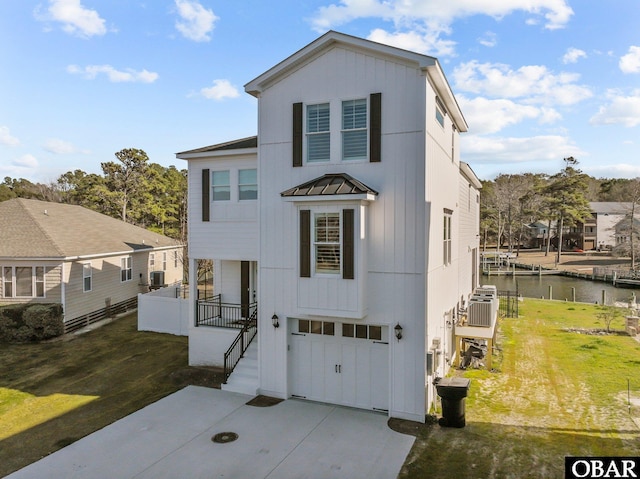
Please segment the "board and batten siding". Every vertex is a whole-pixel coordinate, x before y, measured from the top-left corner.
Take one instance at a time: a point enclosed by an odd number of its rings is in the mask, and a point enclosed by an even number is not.
[[[200,259],[258,260],[258,200],[245,200],[241,201],[237,200],[238,170],[257,168],[257,154],[247,155],[197,159],[190,159],[188,164],[189,238],[190,257]],[[202,189],[203,185],[202,170],[217,171],[230,171],[231,201],[212,201],[209,191],[209,221],[204,221],[202,212],[203,198]],[[260,191],[260,177],[257,184]]]
[[[363,281],[365,317],[358,320],[364,323],[387,325],[392,329],[399,321],[405,330],[403,341],[391,341],[391,408],[395,417],[423,418],[425,410],[425,372],[424,359],[425,341],[426,238],[425,145],[424,117],[425,91],[428,87],[425,77],[416,66],[335,46],[261,93],[259,113],[260,162],[259,181],[261,186],[260,221],[263,226],[260,238],[261,251],[259,300],[261,321],[266,322],[275,311],[281,317],[299,317],[306,314],[300,303],[325,305],[324,311],[314,313],[340,321],[339,317],[349,317],[348,304],[340,305],[340,293],[334,294],[320,280],[314,283],[320,287],[305,289],[299,277],[298,211],[302,206],[281,199],[280,192],[328,173],[347,173],[378,192],[377,198],[366,206],[361,242],[366,248],[362,273],[358,270],[354,282]],[[331,102],[331,130],[340,130],[340,101],[362,98],[381,92],[381,162],[340,162],[340,144],[332,141],[331,162],[292,167],[292,105],[297,102],[307,104]],[[260,331],[261,371],[261,390],[282,396],[287,394],[286,335],[263,327]]]

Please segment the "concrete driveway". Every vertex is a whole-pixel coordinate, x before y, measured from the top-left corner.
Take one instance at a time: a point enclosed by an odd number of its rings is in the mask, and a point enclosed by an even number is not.
[[[387,427],[387,416],[371,412],[297,400],[288,400],[270,407],[247,406],[250,396],[213,389],[190,386],[94,433],[35,463],[7,476],[11,479],[36,478],[88,478],[92,479],[151,478],[191,479],[204,478],[280,479],[295,478],[322,479],[335,478],[390,479],[396,477],[414,442],[413,437],[397,433]],[[212,437],[221,432],[232,432],[238,435],[237,441],[215,444]]]

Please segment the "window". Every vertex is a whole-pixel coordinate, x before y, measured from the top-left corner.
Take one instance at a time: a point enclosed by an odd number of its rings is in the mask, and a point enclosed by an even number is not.
[[[121,258],[121,282],[131,281],[132,277],[132,260],[131,256],[126,256],[128,257]]]
[[[239,200],[254,200],[258,198],[257,179],[257,169],[246,169],[244,170],[239,170],[238,175],[238,196]]]
[[[226,171],[212,171],[212,201],[230,201],[230,173],[227,169]]]
[[[174,268],[178,268],[179,261],[179,257],[177,249],[175,252],[174,250]]]
[[[335,336],[335,323],[331,322],[318,321],[314,320],[298,320],[298,332],[305,333]]]
[[[162,271],[166,271],[167,269],[167,252],[163,252],[162,270]]]
[[[92,289],[92,268],[91,263],[84,263],[83,266],[83,292],[90,292]]]
[[[45,297],[45,268],[41,266],[15,267],[4,267],[2,271],[3,293],[3,297],[7,298],[20,297]]]
[[[342,323],[342,337],[346,337],[360,339],[365,339],[381,341],[382,339],[382,327],[378,326],[359,324],[355,325],[350,323]]]
[[[343,160],[366,160],[367,156],[368,135],[367,130],[367,103],[366,99],[342,101],[342,154]]]
[[[314,105],[307,105],[306,118],[307,162],[314,162],[329,161],[330,157],[330,110],[329,103],[325,103]]]
[[[154,271],[155,269],[155,253],[150,253],[149,256],[149,267],[150,271]]]
[[[441,126],[444,127],[444,117],[446,114],[446,110],[443,103],[442,102],[437,96],[435,99],[436,100],[436,104],[435,113],[436,119]]]
[[[335,274],[340,273],[340,213],[314,213],[314,231],[313,240],[315,260],[315,269],[316,273],[328,273]]]
[[[450,264],[452,260],[452,237],[451,239],[452,231],[451,225],[452,215],[452,210],[445,210],[444,218],[443,237],[443,263],[445,266]]]

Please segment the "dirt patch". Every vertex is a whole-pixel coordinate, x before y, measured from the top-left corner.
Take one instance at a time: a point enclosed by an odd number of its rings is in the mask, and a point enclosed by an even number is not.
[[[395,418],[390,418],[387,423],[388,427],[396,432],[417,437],[426,434],[433,425],[437,423],[437,418],[434,416],[426,416],[426,421],[423,423]]]
[[[179,387],[185,387],[189,385],[199,386],[219,389],[224,377],[224,373],[221,368],[207,367],[187,367],[171,372],[168,376],[169,380],[175,385]]]
[[[284,399],[266,396],[262,395],[258,395],[248,402],[247,401],[246,405],[257,407],[270,407],[280,403]]]

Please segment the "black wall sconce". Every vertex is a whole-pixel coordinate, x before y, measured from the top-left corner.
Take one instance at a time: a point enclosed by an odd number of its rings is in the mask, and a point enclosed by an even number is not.
[[[399,341],[403,336],[402,334],[403,330],[402,326],[401,326],[398,322],[394,328],[394,331],[396,339]]]
[[[274,313],[274,314],[271,319],[272,319],[272,323],[274,328],[278,328],[279,326],[279,320],[278,316]]]

